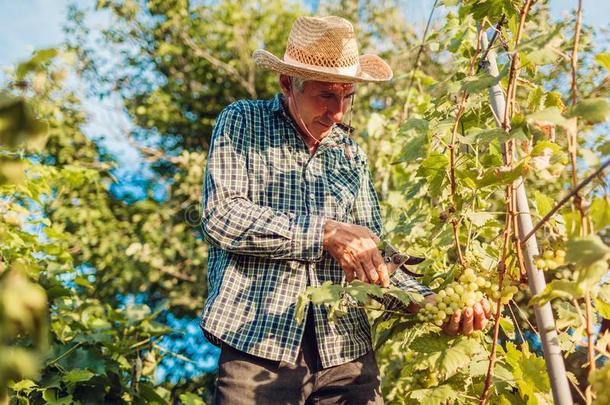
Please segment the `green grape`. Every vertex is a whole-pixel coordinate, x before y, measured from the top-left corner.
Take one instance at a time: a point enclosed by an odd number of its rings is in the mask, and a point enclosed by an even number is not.
[[[543,254],[543,258],[546,259],[553,259],[554,257],[554,253],[552,251],[546,250]]]
[[[481,276],[477,276],[473,269],[467,269],[458,280],[450,283],[442,290],[438,292],[433,303],[429,303],[425,305],[417,319],[424,322],[429,322],[441,327],[457,311],[466,309],[473,306],[485,297],[484,290],[486,286],[497,294],[499,299],[500,293],[497,285],[493,285],[490,281]],[[508,299],[510,299],[516,290],[514,286],[507,289]]]
[[[555,260],[549,259],[546,260],[546,265],[548,269],[553,270],[558,269],[556,268],[560,266],[558,264]]]
[[[545,259],[540,258],[535,261],[535,263],[536,267],[541,270],[542,270],[546,269],[547,263]]]
[[[565,250],[561,249],[557,249],[555,252],[555,257],[558,258],[565,258],[566,254]]]

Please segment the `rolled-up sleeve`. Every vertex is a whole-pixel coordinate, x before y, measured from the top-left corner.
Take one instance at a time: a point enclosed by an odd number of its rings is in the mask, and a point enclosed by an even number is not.
[[[207,241],[214,246],[233,253],[281,259],[314,261],[322,259],[324,217],[316,215],[298,215],[294,213],[282,212],[255,204],[248,198],[249,180],[246,164],[249,151],[247,145],[252,134],[247,125],[243,111],[233,105],[226,108],[219,116],[213,132],[207,163],[202,196],[202,230]]]

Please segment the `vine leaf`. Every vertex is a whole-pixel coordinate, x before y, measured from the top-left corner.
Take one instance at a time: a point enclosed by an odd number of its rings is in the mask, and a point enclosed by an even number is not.
[[[600,53],[595,56],[595,61],[602,66],[608,71],[610,72],[610,53]]]
[[[568,116],[573,117],[577,116],[592,124],[600,123],[606,121],[610,113],[610,106],[608,102],[605,98],[591,98],[578,101],[569,111]]]
[[[509,70],[509,66],[510,65],[506,64],[497,76],[493,76],[488,73],[484,72],[478,74],[478,75],[466,77],[463,81],[462,88],[465,91],[470,94],[475,94],[484,91],[493,86],[499,83],[501,79],[507,75]]]
[[[410,398],[415,399],[421,405],[442,405],[454,400],[458,398],[458,392],[454,390],[454,388],[449,385],[445,384],[437,387],[426,389],[413,390],[410,395]]]
[[[606,246],[599,236],[595,235],[590,235],[585,237],[579,237],[568,240],[566,244],[567,249],[566,260],[573,263],[579,267],[588,267],[592,265],[596,262],[605,260],[610,257],[610,248]]]
[[[417,338],[412,342],[410,348],[418,352],[422,355],[422,361],[430,367],[428,368],[438,371],[441,376],[445,379],[450,377],[455,374],[458,370],[468,365],[471,361],[473,356],[483,351],[483,349],[477,340],[463,336],[455,338],[449,336],[441,335],[428,334]]]
[[[566,118],[562,116],[560,109],[556,107],[551,107],[544,110],[533,113],[526,116],[526,120],[529,124],[548,125],[553,125],[566,126],[567,122]]]
[[[543,305],[552,300],[558,298],[571,299],[581,297],[584,293],[583,291],[577,283],[573,281],[563,280],[552,280],[541,293],[536,295],[529,300],[529,305]]]
[[[546,195],[536,190],[534,193],[535,202],[538,213],[541,217],[543,217],[550,212],[553,207],[553,200]]]
[[[533,403],[538,403],[537,398],[539,394],[548,394],[550,390],[550,386],[549,379],[547,374],[544,360],[529,351],[527,344],[522,345],[522,350],[518,350],[516,346],[510,342],[506,342],[506,362],[510,365],[516,383],[521,395],[524,399],[528,398]]]
[[[95,374],[90,371],[86,369],[74,369],[69,371],[61,377],[66,382],[74,384],[78,382],[89,381]]]

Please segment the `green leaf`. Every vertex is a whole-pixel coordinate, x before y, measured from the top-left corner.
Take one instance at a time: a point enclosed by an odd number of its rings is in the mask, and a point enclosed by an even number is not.
[[[610,115],[610,105],[606,98],[590,98],[592,99],[579,100],[569,111],[568,116],[571,117],[577,116],[592,124],[600,123],[606,121]]]
[[[527,344],[522,345],[522,350],[518,350],[513,343],[509,342],[506,345],[506,362],[511,366],[517,386],[523,399],[527,399],[536,403],[537,393],[547,394],[550,390],[550,384],[544,360],[529,351]]]
[[[555,154],[562,151],[561,147],[557,144],[553,142],[547,141],[538,141],[532,150],[530,154],[530,156],[534,157],[542,155],[545,149],[551,149],[554,155]]]
[[[38,387],[38,385],[33,381],[28,379],[24,379],[14,383],[10,384],[9,385],[10,388],[16,392],[22,392],[26,394],[28,394],[34,389]]]
[[[554,299],[560,298],[570,300],[568,299],[583,297],[584,292],[576,282],[567,280],[552,280],[545,288],[542,292],[536,295],[529,300],[529,305],[539,305],[541,306]]]
[[[186,393],[184,393],[179,396],[179,398],[183,405],[205,405],[205,403],[202,398],[198,395],[194,393],[190,392]]]
[[[587,267],[578,270],[576,282],[579,286],[579,288],[585,290],[589,290],[599,283],[604,275],[608,274],[608,266],[605,260],[601,260],[594,263]]]
[[[403,147],[400,155],[399,162],[405,162],[412,161],[418,158],[425,156],[427,150],[429,122],[427,120],[419,118],[409,118],[400,128],[399,135],[404,136],[407,140]]]
[[[592,220],[594,224],[596,231],[599,232],[610,225],[610,202],[606,198],[602,197],[597,197],[593,199],[593,200],[589,209],[589,213]]]
[[[75,283],[76,284],[91,290],[95,288],[93,286],[85,277],[81,276],[77,276],[74,281]]]
[[[538,86],[536,86],[533,90],[529,92],[527,100],[528,102],[528,110],[532,111],[536,111],[539,110],[540,106],[541,106],[544,95],[544,91],[542,87]]]
[[[542,34],[525,41],[524,41],[519,45],[518,50],[523,52],[522,57],[522,65],[524,66],[529,64],[538,65],[545,65],[554,62],[562,53],[561,48],[563,40],[560,33],[561,29],[561,25],[557,25],[555,29],[551,32]]]
[[[420,353],[421,360],[429,365],[430,369],[437,370],[444,379],[448,378],[455,374],[458,370],[468,365],[475,354],[481,353],[483,349],[477,340],[468,337],[462,336],[455,338],[444,335],[426,334],[415,339],[410,346],[410,348]]]
[[[40,66],[48,62],[55,57],[58,53],[57,49],[53,48],[44,49],[35,51],[31,59],[18,65],[16,69],[15,75],[17,80],[23,80],[28,73],[34,71],[38,70]]]
[[[62,376],[63,380],[68,383],[74,383],[86,381],[90,380],[95,374],[90,371],[86,369],[74,369],[70,370]]]
[[[446,384],[440,386],[426,389],[420,389],[411,391],[410,398],[415,399],[419,405],[444,405],[452,402],[459,397],[460,394],[451,386]]]
[[[563,219],[565,226],[567,235],[569,239],[580,236],[580,214],[575,211],[569,211],[571,212],[566,212],[562,214]]]
[[[297,298],[297,301],[295,305],[295,319],[298,324],[302,324],[305,318],[305,312],[307,308],[309,301],[309,295],[307,292],[300,293]]]
[[[463,80],[462,89],[471,94],[475,94],[483,91],[499,83],[501,79],[507,75],[508,71],[508,65],[507,63],[499,74],[495,77],[486,72],[482,72],[474,76],[467,77]]]
[[[493,128],[491,129],[482,130],[477,132],[473,130],[476,141],[484,145],[494,141],[498,142],[503,143],[511,139],[525,139],[525,135],[522,131],[514,130],[516,131],[507,132],[500,128]]]
[[[595,306],[597,310],[602,317],[606,319],[610,319],[610,303],[609,303],[598,298],[595,298]]]
[[[333,284],[329,281],[325,281],[321,286],[317,287],[309,287],[309,299],[315,304],[320,304],[331,303],[340,299],[344,290],[343,286],[337,284]]]
[[[553,200],[545,194],[542,193],[535,189],[534,194],[535,202],[538,213],[541,217],[543,217],[550,212],[554,205]]]
[[[506,185],[510,184],[521,176],[522,176],[524,168],[524,160],[512,169],[508,170],[503,170],[499,168],[493,168],[486,171],[483,176],[478,182],[478,187],[480,188],[487,187],[493,185]]]
[[[377,285],[363,282],[359,280],[355,280],[345,287],[344,291],[351,296],[359,303],[364,303],[370,300],[370,297],[373,296],[379,298],[383,298],[383,293],[382,288]]]
[[[422,295],[411,291],[406,291],[396,287],[391,286],[385,290],[385,294],[393,297],[397,299],[406,306],[413,302],[420,302],[424,299]]]
[[[430,197],[434,198],[440,194],[446,174],[446,170],[449,162],[447,157],[443,154],[435,152],[431,152],[427,158],[422,161],[418,169],[417,175],[427,178]]]
[[[514,340],[515,338],[515,327],[512,321],[508,318],[501,317],[499,322],[502,329],[509,339]]]
[[[595,56],[595,61],[602,66],[608,71],[610,72],[610,53],[600,53]]]
[[[53,389],[47,389],[43,391],[42,396],[46,404],[51,405],[69,405],[73,404],[73,399],[72,395],[68,395],[63,397],[59,397],[57,390]]]
[[[566,126],[567,122],[566,118],[562,115],[560,110],[556,107],[552,107],[541,111],[530,114],[526,116],[526,121],[530,124],[535,124],[550,125],[550,124],[562,126]]]
[[[584,237],[580,237],[569,239],[566,245],[567,248],[566,261],[574,263],[579,267],[588,267],[598,261],[607,260],[610,256],[610,248],[606,246],[599,236],[595,235],[591,235]]]
[[[470,212],[465,214],[465,217],[476,226],[480,227],[484,225],[489,221],[494,219],[496,215],[486,212]]]
[[[159,394],[151,384],[147,383],[140,383],[139,388],[139,395],[144,399],[145,399],[147,404],[154,404],[165,405],[169,403],[162,397]]]

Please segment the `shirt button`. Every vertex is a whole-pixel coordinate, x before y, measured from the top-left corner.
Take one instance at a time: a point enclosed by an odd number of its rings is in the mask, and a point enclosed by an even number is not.
[[[309,196],[311,200],[315,200],[315,195],[314,193],[310,193]]]

